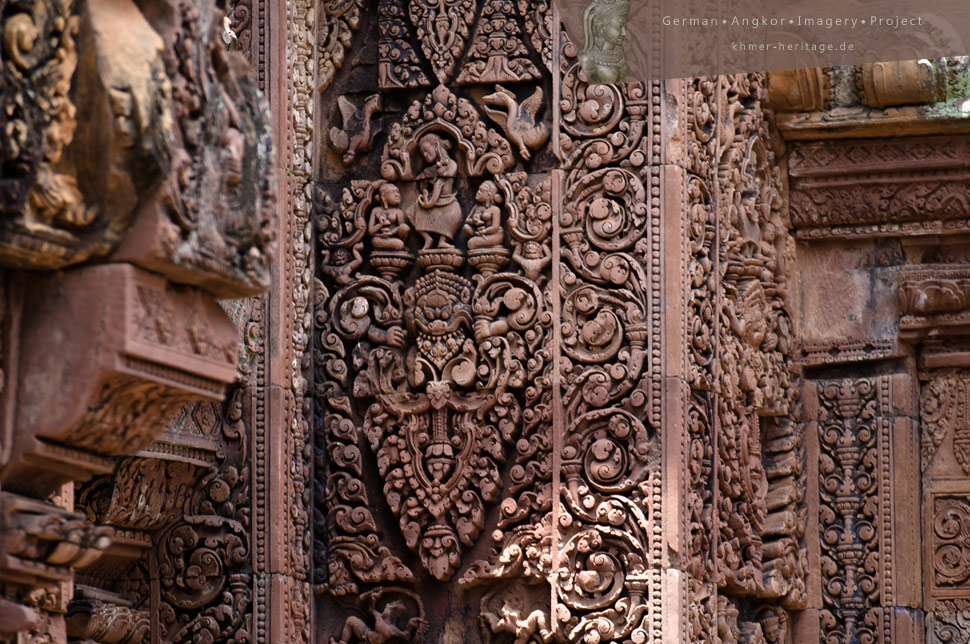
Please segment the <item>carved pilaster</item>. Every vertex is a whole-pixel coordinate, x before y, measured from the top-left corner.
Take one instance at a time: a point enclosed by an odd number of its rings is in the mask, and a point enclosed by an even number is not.
[[[214,299],[255,293],[266,288],[273,243],[273,181],[268,170],[272,147],[265,108],[240,49],[234,23],[249,46],[245,11],[233,10],[224,23],[225,3],[35,0],[3,4],[0,110],[5,142],[0,151],[3,179],[0,183],[0,264],[11,269],[67,269],[56,272],[9,272],[4,275],[3,307],[2,500],[3,601],[0,616],[6,635],[23,630],[22,641],[65,642],[68,636],[103,642],[136,642],[146,638],[148,613],[147,565],[153,534],[181,520],[197,494],[192,483],[211,479],[212,452],[224,453],[220,444],[152,445],[178,408],[190,400],[222,401],[227,384],[237,378],[239,332]],[[247,557],[245,525],[219,505],[226,502],[220,486],[195,512],[216,514],[231,525],[226,539],[226,557]],[[248,471],[235,462],[223,486],[248,485]],[[74,509],[74,481],[87,481],[78,509]],[[71,605],[76,567],[86,583]],[[242,615],[248,608],[238,601],[233,608]],[[96,264],[112,252],[111,263]]]

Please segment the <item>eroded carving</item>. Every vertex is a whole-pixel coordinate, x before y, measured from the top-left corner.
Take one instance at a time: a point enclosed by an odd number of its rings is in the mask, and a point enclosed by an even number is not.
[[[366,644],[418,644],[422,642],[427,629],[427,624],[423,617],[423,605],[418,596],[410,591],[396,588],[370,590],[361,596],[369,613],[367,620],[354,616],[348,617],[344,625],[339,639],[330,638],[330,644],[352,644],[359,642]],[[418,614],[409,617],[414,611]]]
[[[965,644],[970,641],[970,603],[966,600],[939,601],[936,611],[929,618],[931,625],[929,629],[930,633],[929,641],[933,644]]]
[[[339,153],[344,164],[349,166],[356,161],[360,153],[370,151],[373,146],[374,137],[381,132],[381,124],[374,122],[374,116],[380,112],[380,94],[374,94],[366,98],[359,109],[344,96],[338,97],[337,102],[343,123],[341,128],[334,127],[330,128],[330,141],[335,150]]]
[[[922,430],[921,451],[921,467],[924,472],[929,469],[940,446],[949,436],[953,456],[964,473],[970,474],[970,412],[967,406],[968,396],[968,378],[959,376],[938,377],[931,380],[922,387],[920,399],[920,417]]]

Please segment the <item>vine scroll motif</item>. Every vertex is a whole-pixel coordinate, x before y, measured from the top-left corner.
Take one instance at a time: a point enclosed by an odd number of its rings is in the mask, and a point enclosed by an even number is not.
[[[884,420],[880,391],[881,379],[861,379],[819,383],[819,455],[820,532],[823,611],[821,615],[822,638],[826,641],[879,641],[883,618],[879,604],[880,514],[880,483],[878,470]]]
[[[966,588],[970,583],[970,500],[964,495],[940,495],[933,498],[932,519],[933,540],[932,549],[932,563],[934,572],[933,585],[943,588]]]
[[[247,389],[237,386],[230,392],[222,409],[210,403],[200,403],[197,410],[207,426],[202,430],[219,441],[221,462],[196,484],[194,496],[186,506],[187,513],[158,533],[154,555],[158,566],[160,602],[157,617],[166,641],[177,642],[207,641],[246,644],[253,642],[251,549],[250,544],[251,484],[244,402]]]
[[[657,175],[647,162],[652,148],[650,109],[659,110],[660,84],[588,85],[578,67],[575,48],[562,42],[559,149],[563,170],[548,177],[520,172],[515,163],[537,161],[545,136],[537,118],[546,95],[542,87],[510,85],[527,79],[533,67],[495,64],[495,27],[503,24],[514,59],[530,45],[519,37],[521,24],[548,25],[542,4],[479,2],[477,20],[455,11],[453,34],[431,33],[445,4],[385,1],[379,5],[379,75],[381,88],[413,91],[434,76],[442,82],[496,84],[476,94],[444,83],[404,105],[401,114],[386,116],[379,178],[349,181],[340,196],[320,186],[315,197],[322,262],[316,298],[317,465],[323,502],[318,508],[318,582],[334,595],[347,596],[379,588],[457,582],[469,593],[481,593],[481,629],[484,642],[661,641],[661,513],[659,292],[653,267],[659,265]],[[749,596],[768,590],[772,598],[797,604],[787,545],[782,558],[761,556],[769,510],[763,502],[778,477],[764,469],[786,445],[798,445],[789,425],[760,422],[760,415],[788,413],[793,399],[789,377],[790,334],[784,290],[784,225],[778,221],[768,148],[742,144],[764,134],[757,77],[738,77],[724,103],[709,82],[697,84],[696,118],[709,173],[693,183],[691,222],[697,326],[692,381],[699,391],[692,410],[702,459],[694,473],[698,490],[696,548],[708,554],[707,579]],[[785,614],[767,605],[754,623],[740,620],[735,600],[708,593],[704,610],[723,613],[727,631],[772,633],[772,640],[783,639]],[[467,562],[467,553],[478,546],[492,505],[498,505],[492,548],[484,560]],[[730,283],[730,314],[709,304],[719,283]],[[715,365],[715,346],[724,346],[738,369]],[[473,34],[468,67],[456,69],[467,34]],[[716,489],[729,501],[719,522],[712,512]],[[725,531],[721,553],[699,533]],[[712,436],[719,425],[730,429],[716,456]],[[719,170],[732,189],[718,194],[713,179]],[[373,611],[345,624],[378,623]],[[406,47],[405,33],[418,33],[421,47]],[[761,441],[778,439],[766,458]],[[729,464],[727,474],[714,468],[715,458]]]
[[[562,131],[560,139],[565,170],[562,181],[563,207],[559,218],[561,258],[558,277],[561,308],[562,435],[560,441],[561,484],[558,512],[554,519],[559,561],[556,579],[556,632],[565,641],[659,641],[660,442],[656,427],[650,422],[651,356],[653,352],[650,267],[654,261],[651,219],[658,215],[649,208],[646,161],[648,89],[643,84],[587,85],[576,58],[575,46],[564,41],[562,51]]]
[[[668,86],[669,92],[683,91],[684,176],[681,191],[685,218],[682,230],[686,243],[684,340],[686,360],[685,377],[692,390],[688,414],[688,498],[687,535],[691,556],[691,627],[698,636],[715,629],[726,637],[756,636],[782,642],[787,636],[787,609],[804,607],[807,551],[800,544],[805,482],[791,355],[793,337],[788,290],[792,241],[787,232],[787,216],[763,103],[763,77],[756,73],[696,79]]]

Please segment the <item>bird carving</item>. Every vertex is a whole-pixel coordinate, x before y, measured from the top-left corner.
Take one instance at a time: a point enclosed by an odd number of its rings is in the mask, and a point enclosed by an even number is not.
[[[369,151],[372,147],[374,138],[382,129],[379,124],[374,124],[372,120],[375,114],[380,111],[380,98],[377,93],[368,97],[359,109],[349,100],[344,96],[339,96],[337,100],[338,108],[342,116],[343,128],[332,127],[330,131],[330,140],[335,150],[342,154],[342,162],[348,166],[356,160],[358,153]]]
[[[537,121],[537,115],[543,103],[543,95],[542,88],[537,88],[529,98],[519,103],[513,93],[500,85],[496,85],[497,91],[482,98],[484,110],[504,131],[513,144],[517,146],[522,157],[528,161],[531,157],[531,150],[536,150],[545,143],[549,134],[547,127],[542,121]]]

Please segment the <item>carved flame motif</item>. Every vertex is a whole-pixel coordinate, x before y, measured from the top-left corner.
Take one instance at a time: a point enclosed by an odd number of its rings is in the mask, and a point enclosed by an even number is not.
[[[823,591],[822,636],[825,641],[877,641],[870,615],[877,602],[878,584],[873,563],[879,552],[879,534],[876,528],[878,505],[878,477],[876,472],[878,443],[879,403],[876,396],[878,382],[868,379],[822,382],[819,398],[821,406],[819,428],[820,458],[819,462],[821,555]]]
[[[410,16],[423,50],[440,82],[444,83],[450,80],[457,60],[462,54],[468,34],[476,13],[476,2],[472,0],[410,0]]]
[[[474,545],[484,524],[485,503],[497,501],[502,488],[499,467],[504,460],[504,448],[512,439],[520,417],[520,410],[511,395],[501,401],[494,395],[460,395],[438,391],[434,399],[429,386],[429,395],[381,397],[367,412],[364,428],[378,457],[378,468],[385,481],[385,494],[391,509],[399,518],[407,547],[417,550],[426,569],[437,579],[448,580],[461,561],[462,547]]]

